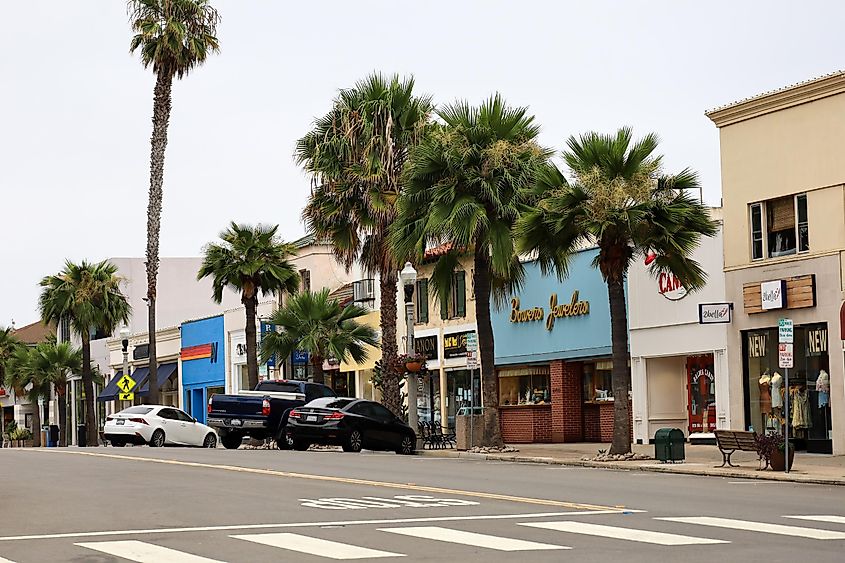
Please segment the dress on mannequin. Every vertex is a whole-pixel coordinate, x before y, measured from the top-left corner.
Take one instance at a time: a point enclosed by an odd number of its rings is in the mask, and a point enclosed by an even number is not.
[[[759,378],[760,404],[761,413],[766,414],[771,413],[772,403],[772,399],[770,387],[771,385],[771,379],[768,374],[764,374]]]
[[[816,381],[816,390],[818,393],[818,404],[819,408],[825,407],[829,405],[830,382],[829,375],[825,370],[821,370]]]
[[[771,378],[771,405],[772,409],[783,407],[783,398],[781,392],[782,392],[783,380],[782,376],[776,371]]]

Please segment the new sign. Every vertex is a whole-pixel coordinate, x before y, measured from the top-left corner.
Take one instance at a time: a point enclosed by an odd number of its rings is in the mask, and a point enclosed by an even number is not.
[[[776,280],[761,283],[761,308],[764,310],[772,310],[781,309],[786,307],[786,284],[785,280]]]
[[[704,303],[699,305],[699,324],[731,324],[733,303]]]

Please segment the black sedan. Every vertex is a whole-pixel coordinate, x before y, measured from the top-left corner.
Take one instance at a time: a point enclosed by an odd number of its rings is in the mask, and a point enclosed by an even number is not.
[[[406,455],[413,454],[416,446],[416,436],[411,428],[382,405],[376,402],[352,398],[325,397],[316,399],[302,407],[298,407],[289,413],[287,428],[288,441],[295,450],[306,450],[311,444],[332,445],[339,445],[347,452],[358,452],[363,449],[392,451]]]

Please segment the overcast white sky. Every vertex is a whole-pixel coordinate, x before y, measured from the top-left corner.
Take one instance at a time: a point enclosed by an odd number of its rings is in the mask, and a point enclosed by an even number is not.
[[[304,234],[299,214],[309,192],[308,178],[291,161],[295,140],[306,132],[313,118],[326,112],[337,89],[349,86],[373,70],[416,75],[418,90],[431,93],[439,104],[463,97],[475,103],[498,89],[512,104],[529,105],[542,127],[542,143],[560,149],[568,136],[589,130],[610,131],[628,123],[639,134],[658,132],[669,170],[690,166],[701,172],[707,203],[719,204],[720,184],[717,129],[702,113],[707,109],[842,68],[844,1],[633,1],[563,1],[345,1],[215,0],[221,15],[221,53],[175,86],[167,156],[161,256],[193,256],[230,221],[280,223],[283,236],[291,240]],[[35,322],[39,278],[60,269],[65,258],[98,260],[113,256],[140,256],[144,253],[153,77],[128,52],[130,32],[123,0],[29,0],[3,3],[3,31],[0,35],[0,228],[0,326]]]

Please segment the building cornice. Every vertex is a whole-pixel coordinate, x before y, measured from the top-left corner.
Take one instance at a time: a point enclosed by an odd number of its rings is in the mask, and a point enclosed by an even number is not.
[[[719,128],[781,110],[835,95],[845,92],[845,70],[834,73],[752,97],[705,112],[706,116]]]

